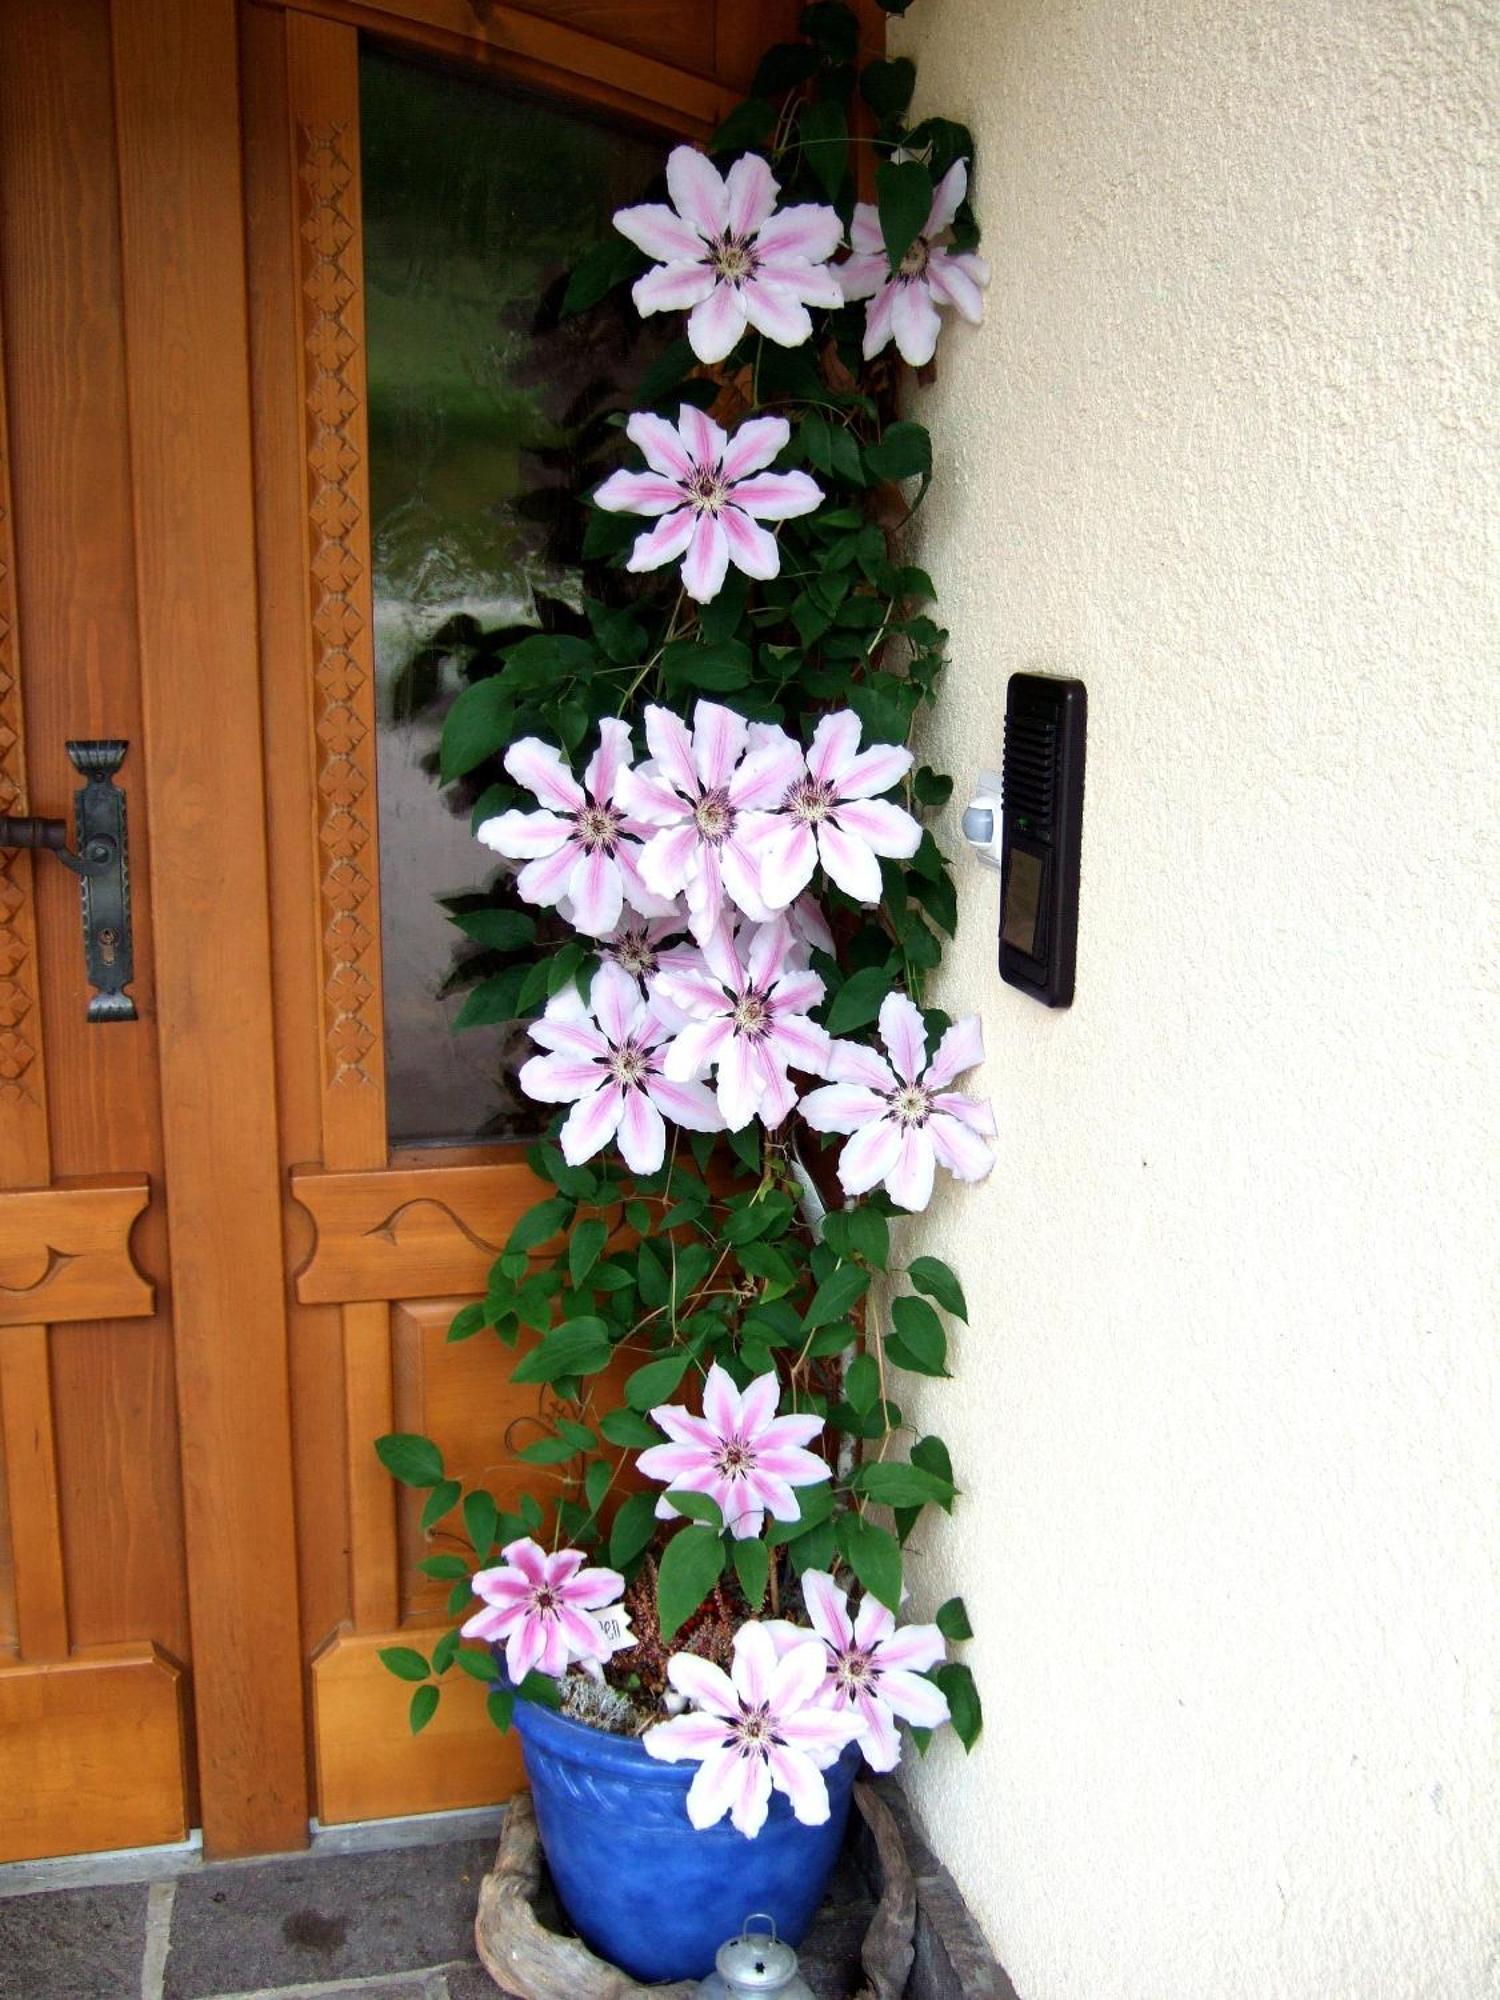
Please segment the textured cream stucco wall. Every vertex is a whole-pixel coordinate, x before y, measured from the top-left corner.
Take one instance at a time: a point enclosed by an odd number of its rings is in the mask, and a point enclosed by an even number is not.
[[[949,1191],[912,1233],[959,1266],[976,1309],[949,1382],[907,1397],[908,1410],[948,1435],[967,1496],[916,1564],[916,1609],[966,1593],[989,1728],[972,1761],[949,1741],[909,1774],[916,1801],[1025,2000],[1471,2000],[1500,1994],[1500,1529],[1497,1278],[1497,548],[1494,139],[1500,10],[1482,0],[917,0],[893,39],[921,62],[919,105],[972,123],[992,283],[985,328],[945,335],[938,384],[919,398],[941,468],[919,536],[941,591],[955,659],[931,748],[964,782],[998,754],[1006,674],[1023,667],[1083,676],[1092,704],[1077,1002],[1052,1015],[997,982],[994,877],[961,862],[962,930],[939,997],[984,1015],[1003,1159],[984,1190]]]

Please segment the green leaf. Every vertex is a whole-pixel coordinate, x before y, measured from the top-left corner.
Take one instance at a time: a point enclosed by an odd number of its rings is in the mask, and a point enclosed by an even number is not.
[[[710,692],[730,692],[745,689],[751,678],[751,656],[749,648],[739,641],[727,640],[718,644],[704,645],[691,641],[675,641],[663,650],[662,671],[669,686],[676,689]]]
[[[457,1480],[448,1479],[441,1482],[431,1490],[422,1511],[420,1525],[424,1533],[430,1530],[458,1503],[462,1488]]]
[[[392,1476],[405,1485],[421,1488],[437,1486],[443,1477],[443,1459],[438,1447],[429,1439],[418,1434],[397,1433],[377,1438],[375,1449],[381,1463]]]
[[[512,1380],[519,1384],[553,1382],[564,1376],[594,1374],[608,1364],[612,1350],[606,1323],[597,1317],[587,1316],[565,1322],[544,1335],[537,1347],[527,1354],[512,1372]]]
[[[501,1733],[508,1733],[512,1723],[515,1697],[509,1688],[497,1688],[491,1692],[487,1699],[486,1710],[490,1720]]]
[[[878,1402],[880,1387],[878,1366],[870,1354],[860,1354],[853,1359],[846,1370],[844,1381],[844,1394],[849,1405],[860,1415],[866,1415]]]
[[[932,1306],[917,1297],[903,1296],[893,1302],[891,1310],[894,1333],[887,1343],[888,1351],[901,1367],[911,1372],[940,1377],[947,1374],[947,1337],[942,1324]]]
[[[715,131],[710,140],[708,150],[715,154],[762,148],[769,141],[776,123],[777,113],[775,104],[759,98],[750,98],[737,105]]]
[[[565,1197],[554,1197],[533,1206],[522,1215],[511,1232],[505,1247],[507,1254],[527,1253],[552,1239],[565,1227],[573,1214],[574,1203]]]
[[[521,912],[492,907],[453,913],[451,920],[467,937],[489,949],[503,951],[513,951],[534,941],[536,930],[535,919]]]
[[[853,63],[858,51],[859,23],[851,8],[840,0],[814,0],[803,8],[799,23],[799,32],[836,64]]]
[[[538,1466],[550,1466],[564,1463],[578,1455],[579,1448],[557,1435],[549,1435],[538,1439],[516,1451],[515,1455],[525,1463]]]
[[[592,1269],[602,1252],[610,1234],[608,1221],[599,1217],[589,1217],[577,1223],[570,1236],[568,1252],[569,1277],[574,1287],[579,1287]]]
[[[892,270],[897,270],[912,244],[923,229],[932,204],[933,188],[926,168],[916,161],[896,162],[887,159],[879,164],[876,171],[877,206],[887,256]]]
[[[962,1287],[950,1267],[939,1259],[924,1255],[914,1259],[906,1272],[915,1287],[953,1315],[967,1323],[967,1307]]]
[[[457,1034],[472,1027],[511,1021],[521,1013],[521,996],[529,970],[524,965],[513,965],[501,972],[482,980],[469,991],[453,1023],[453,1033]]]
[[[722,1534],[725,1525],[720,1506],[709,1495],[691,1491],[672,1489],[667,1492],[665,1497],[679,1514],[710,1527],[717,1534]]]
[[[869,471],[879,479],[893,482],[912,477],[928,477],[932,471],[931,437],[923,425],[909,421],[898,421],[890,425],[877,443],[866,447],[865,458]]]
[[[952,1724],[966,1750],[972,1751],[983,1726],[982,1706],[971,1671],[966,1665],[954,1662],[937,1667],[928,1676],[942,1691],[948,1700]]]
[[[455,1655],[456,1664],[471,1677],[484,1684],[489,1684],[496,1678],[496,1662],[489,1652],[470,1647],[459,1649]]]
[[[412,1735],[419,1734],[432,1718],[439,1704],[440,1690],[436,1684],[428,1683],[414,1689],[409,1708],[409,1724]]]
[[[641,269],[641,252],[627,240],[617,235],[611,235],[584,254],[571,272],[560,309],[562,317],[572,316],[599,302],[610,290]]]
[[[901,1549],[894,1536],[884,1529],[854,1513],[846,1513],[836,1522],[835,1537],[838,1547],[864,1589],[892,1611],[900,1610],[903,1569]]]
[[[876,1020],[882,1003],[892,989],[891,973],[883,966],[870,966],[852,974],[839,990],[828,1009],[825,1024],[830,1034],[843,1035]]]
[[[479,1303],[472,1303],[461,1308],[450,1324],[446,1337],[448,1343],[457,1343],[470,1338],[482,1331],[486,1323],[484,1306]]]
[[[465,1495],[462,1509],[466,1532],[477,1557],[482,1562],[487,1558],[495,1543],[498,1533],[498,1509],[492,1496],[484,1490],[474,1490]]]
[[[670,1640],[699,1607],[716,1583],[723,1565],[723,1546],[718,1535],[704,1526],[690,1526],[675,1535],[664,1550],[658,1576],[658,1611],[662,1641]]]
[[[860,1265],[840,1263],[818,1287],[804,1318],[804,1328],[809,1331],[845,1317],[867,1290],[870,1282],[870,1273]]]
[[[915,1464],[888,1461],[868,1463],[857,1468],[850,1482],[853,1489],[880,1504],[895,1507],[919,1506],[931,1502],[947,1506],[955,1496],[952,1483]]]
[[[611,1567],[621,1570],[648,1547],[656,1530],[655,1513],[656,1496],[651,1493],[637,1493],[629,1496],[620,1506],[611,1529],[609,1543],[609,1562]]]
[[[836,200],[847,175],[849,160],[847,115],[838,103],[828,99],[821,99],[805,107],[801,120],[801,139],[810,169],[831,202]]]
[[[649,1448],[662,1443],[661,1433],[640,1413],[630,1408],[608,1410],[599,1420],[599,1429],[607,1441],[617,1446],[633,1449]]]
[[[962,1642],[973,1638],[972,1627],[962,1597],[955,1597],[945,1602],[938,1611],[934,1621],[945,1638],[954,1642]]]
[[[468,1578],[455,1583],[450,1592],[446,1608],[450,1617],[455,1617],[467,1609],[473,1594]]]
[[[450,1553],[436,1553],[419,1560],[417,1567],[422,1573],[437,1580],[452,1580],[469,1577],[470,1565],[460,1556]]]
[[[532,1671],[525,1676],[517,1693],[519,1698],[555,1710],[561,1707],[561,1691],[556,1680],[537,1671]]]
[[[444,721],[440,753],[440,779],[446,784],[462,776],[505,747],[510,737],[514,703],[502,676],[492,676],[462,689]]]
[[[607,1460],[597,1459],[590,1463],[585,1474],[584,1489],[590,1513],[596,1515],[611,1486],[613,1475],[613,1467]]]
[[[912,1448],[909,1455],[912,1463],[931,1475],[949,1488],[949,1499],[939,1503],[951,1510],[951,1499],[956,1490],[951,1458],[948,1449],[941,1439],[932,1435],[923,1436]]]
[[[828,1522],[832,1513],[834,1496],[831,1483],[820,1482],[796,1490],[800,1516],[796,1522],[788,1523],[772,1520],[768,1523],[766,1538],[773,1545],[792,1544]]]
[[[627,1403],[635,1411],[645,1411],[666,1401],[679,1384],[692,1358],[686,1352],[676,1352],[638,1368],[628,1377],[624,1386]]]
[[[743,1539],[734,1541],[732,1552],[735,1569],[740,1585],[753,1616],[758,1615],[763,1602],[769,1577],[770,1551],[766,1543],[758,1539]]]
[[[856,1253],[877,1268],[884,1270],[889,1259],[890,1243],[889,1224],[885,1215],[866,1203],[847,1212],[846,1216],[851,1244]]]
[[[559,1434],[564,1437],[579,1451],[591,1451],[596,1449],[598,1440],[593,1430],[586,1425],[565,1417],[558,1417],[556,1421],[556,1428]]]
[[[461,1635],[457,1627],[452,1627],[441,1635],[433,1648],[431,1659],[431,1668],[434,1675],[446,1674],[452,1664],[457,1651]]]
[[[860,93],[879,119],[886,121],[897,118],[906,111],[912,97],[916,80],[916,65],[907,57],[879,60],[867,64],[860,78]]]
[[[409,1682],[420,1682],[428,1679],[429,1665],[425,1656],[413,1648],[397,1646],[380,1649],[378,1656],[383,1666],[396,1677]]]
[[[835,1534],[832,1522],[826,1519],[806,1534],[792,1541],[789,1553],[795,1571],[800,1577],[811,1570],[828,1571],[831,1567],[835,1550]]]

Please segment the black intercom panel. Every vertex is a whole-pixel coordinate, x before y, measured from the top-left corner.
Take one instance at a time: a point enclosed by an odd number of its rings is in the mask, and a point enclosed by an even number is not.
[[[1071,1005],[1074,992],[1087,703],[1085,685],[1079,680],[1018,673],[1009,678],[1004,737],[1002,875],[999,969],[1004,980],[1055,1008]]]

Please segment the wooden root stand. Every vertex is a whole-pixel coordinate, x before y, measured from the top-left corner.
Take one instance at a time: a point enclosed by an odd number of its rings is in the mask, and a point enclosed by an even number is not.
[[[499,1988],[520,2000],[692,2000],[700,1989],[696,1980],[646,1986],[594,1956],[580,1940],[548,1930],[536,1913],[543,1863],[531,1799],[523,1793],[510,1802],[494,1867],[481,1886],[475,1930],[479,1956]],[[871,1836],[877,1858],[879,1901],[860,1952],[865,1980],[853,2000],[901,2000],[913,1961],[917,1894],[896,1820],[871,1787],[862,1782],[854,1788],[854,1802]]]

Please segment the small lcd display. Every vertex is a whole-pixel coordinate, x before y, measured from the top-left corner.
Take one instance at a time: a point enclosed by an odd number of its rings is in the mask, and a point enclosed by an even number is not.
[[[1003,941],[1032,958],[1040,957],[1037,933],[1042,901],[1043,861],[1039,854],[1014,845],[1010,851],[1005,890],[1002,930]]]

